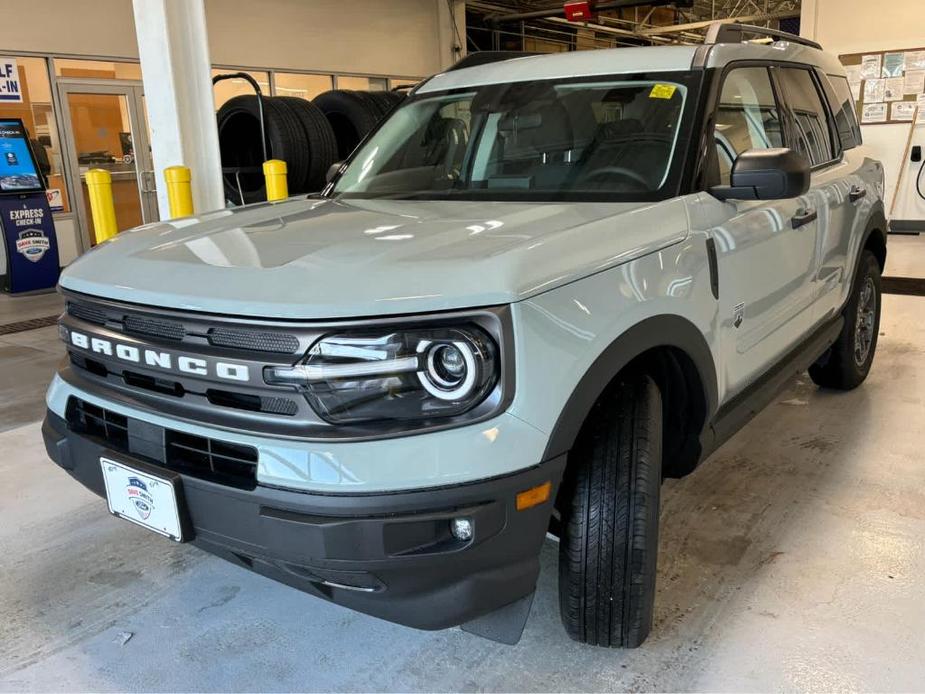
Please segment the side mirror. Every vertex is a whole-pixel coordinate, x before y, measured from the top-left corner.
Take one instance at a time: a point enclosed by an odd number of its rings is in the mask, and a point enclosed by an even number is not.
[[[721,200],[776,200],[794,198],[805,194],[810,188],[811,166],[804,156],[788,148],[775,148],[773,149],[753,149],[744,152],[737,157],[731,172],[731,186],[716,186],[710,189],[710,193]]]
[[[344,163],[343,161],[339,161],[332,164],[328,169],[326,173],[326,182],[329,183],[336,177],[340,169]]]

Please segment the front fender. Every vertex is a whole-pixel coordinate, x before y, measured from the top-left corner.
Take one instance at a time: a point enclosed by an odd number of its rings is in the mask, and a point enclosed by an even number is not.
[[[512,305],[516,352],[516,395],[509,411],[547,435],[543,460],[569,450],[587,414],[608,383],[636,357],[656,347],[671,347],[683,353],[697,368],[707,419],[714,413],[720,398],[715,353],[718,306],[712,292],[705,237],[693,234],[680,243]]]
[[[687,319],[676,315],[658,315],[647,319],[629,329],[610,344],[597,358],[575,387],[558,417],[548,442],[544,460],[565,453],[570,449],[591,409],[608,385],[634,359],[650,350],[661,347],[670,347],[680,350],[688,356],[695,366],[703,392],[707,413],[715,412],[717,405],[716,371],[712,354],[700,330]]]

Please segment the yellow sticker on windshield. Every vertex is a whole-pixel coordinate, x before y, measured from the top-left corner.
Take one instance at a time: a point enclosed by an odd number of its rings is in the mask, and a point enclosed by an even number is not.
[[[656,84],[650,93],[650,98],[655,99],[671,99],[677,90],[677,86],[666,84]]]

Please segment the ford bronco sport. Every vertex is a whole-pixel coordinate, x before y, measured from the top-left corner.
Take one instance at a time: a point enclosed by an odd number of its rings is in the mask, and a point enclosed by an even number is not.
[[[823,388],[852,389],[866,379],[876,348],[886,244],[882,168],[863,148],[852,96],[841,64],[810,41],[754,28],[714,27],[707,45],[616,49],[508,59],[448,71],[426,80],[366,139],[320,195],[218,211],[130,230],[81,257],[60,278],[67,305],[59,327],[69,356],[49,388],[43,435],[52,460],[107,501],[111,513],[327,600],[397,623],[424,629],[462,628],[505,642],[517,642],[529,611],[547,531],[558,537],[561,620],[572,639],[605,646],[638,647],[650,631],[655,590],[660,480],[688,474],[804,369]],[[771,44],[744,42],[745,31],[770,33]]]

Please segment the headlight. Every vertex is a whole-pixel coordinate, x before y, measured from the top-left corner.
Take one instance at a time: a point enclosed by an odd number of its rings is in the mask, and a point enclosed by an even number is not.
[[[378,420],[424,420],[458,416],[478,406],[499,384],[500,362],[497,344],[486,331],[474,324],[463,326],[353,332],[325,336],[313,345],[301,362],[293,366],[265,367],[265,380],[270,384],[295,386],[302,390],[313,408],[324,420],[336,424],[353,424]]]

